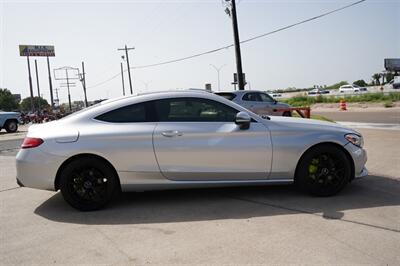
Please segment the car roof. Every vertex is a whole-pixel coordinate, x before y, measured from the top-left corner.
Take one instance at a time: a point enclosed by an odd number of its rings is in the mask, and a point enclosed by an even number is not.
[[[238,95],[251,92],[262,93],[266,93],[265,91],[255,90],[238,90],[234,91],[222,91],[214,92],[215,94],[224,93],[230,93]]]
[[[161,91],[144,93],[126,96],[107,100],[93,106],[83,109],[64,118],[64,120],[77,120],[89,118],[115,109],[129,105],[148,101],[164,99],[169,98],[181,98],[188,97],[203,98],[218,101],[245,112],[244,108],[224,98],[209,92],[200,90],[170,90],[168,91]]]

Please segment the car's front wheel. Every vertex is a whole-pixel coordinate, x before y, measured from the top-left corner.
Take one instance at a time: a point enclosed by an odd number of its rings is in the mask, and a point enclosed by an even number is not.
[[[314,195],[321,196],[331,196],[336,194],[344,188],[351,178],[351,163],[343,150],[338,147],[331,145],[319,145],[307,151],[300,161],[296,172],[295,183],[302,189]]]
[[[65,200],[73,207],[82,211],[91,211],[101,209],[108,203],[109,203],[118,190],[119,186],[118,179],[114,170],[102,160],[94,157],[84,157],[72,161],[62,170],[59,183],[61,192]]]

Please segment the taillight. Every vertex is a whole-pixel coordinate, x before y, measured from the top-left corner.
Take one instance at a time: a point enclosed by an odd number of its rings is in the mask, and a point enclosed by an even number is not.
[[[21,146],[21,149],[34,148],[40,146],[44,141],[41,139],[40,138],[36,138],[26,137],[23,142]]]

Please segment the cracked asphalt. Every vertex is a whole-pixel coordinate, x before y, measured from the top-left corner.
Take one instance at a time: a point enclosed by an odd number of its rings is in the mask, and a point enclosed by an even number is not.
[[[105,210],[86,213],[76,211],[66,204],[59,193],[18,187],[15,183],[15,154],[22,139],[0,140],[0,264],[110,264],[114,265],[129,264],[322,264],[361,264],[400,265],[400,148],[399,131],[368,129],[358,129],[364,136],[369,158],[367,165],[371,173],[368,177],[354,181],[341,193],[335,197],[323,198],[313,197],[300,193],[290,186],[251,187],[131,193],[125,193]]]

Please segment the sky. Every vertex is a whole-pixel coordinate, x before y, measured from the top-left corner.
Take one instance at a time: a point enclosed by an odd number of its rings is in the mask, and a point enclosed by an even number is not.
[[[135,67],[181,58],[225,46],[233,43],[233,31],[230,17],[224,12],[225,6],[223,0],[210,0],[118,1],[36,1],[0,0],[0,87],[21,94],[23,98],[29,96],[29,87],[26,57],[19,57],[18,44],[54,45],[56,56],[50,59],[51,69],[67,66],[78,67],[85,61],[88,100],[122,96],[122,82],[120,74],[106,83],[102,83],[119,73],[122,61],[126,70],[126,62],[121,59],[123,52],[116,50],[126,45],[136,49],[129,51],[130,66]],[[370,81],[372,74],[384,70],[383,58],[400,58],[400,0],[380,1],[367,1],[337,13],[241,45],[243,66],[248,84],[245,89],[268,90],[291,87],[301,88],[316,85],[328,85],[344,80],[350,82],[360,79]],[[218,52],[180,62],[147,68],[136,68],[131,71],[134,92],[156,91],[180,88],[204,88],[206,83],[211,83],[213,90],[218,90],[217,72],[210,64],[220,67],[221,91],[234,90],[231,84],[236,67],[234,49],[230,48]],[[244,40],[349,4],[356,0],[316,1],[280,0],[238,0],[237,9],[240,39]],[[49,87],[46,57],[30,57],[34,95],[37,94],[34,60],[37,59],[41,94],[49,100]],[[71,88],[72,101],[83,99],[83,88],[77,80],[76,87]],[[66,87],[59,90],[60,102],[68,102]],[[125,71],[125,88],[129,92],[128,76]],[[53,87],[59,88],[61,83],[53,78]]]

